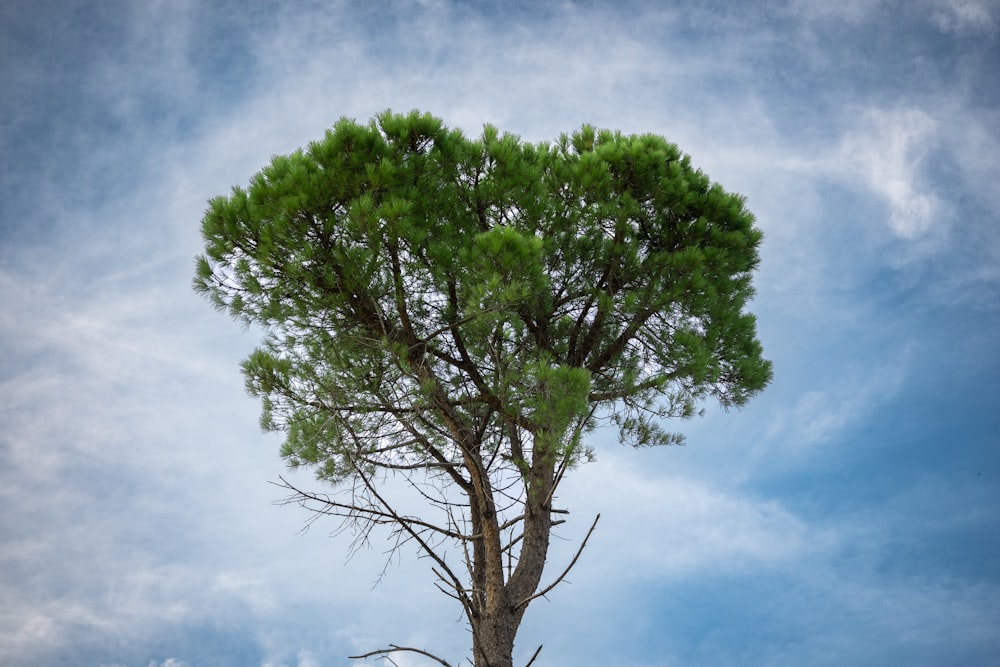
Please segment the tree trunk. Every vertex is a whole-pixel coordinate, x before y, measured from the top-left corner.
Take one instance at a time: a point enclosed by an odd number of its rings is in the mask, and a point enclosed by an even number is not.
[[[473,643],[474,663],[475,667],[513,667],[513,654],[514,642],[523,611],[516,611],[511,609],[511,604],[507,603],[503,605],[493,613],[479,618],[473,625]]]
[[[482,579],[486,584],[479,613],[470,618],[473,631],[474,667],[513,667],[513,650],[517,632],[531,597],[537,591],[546,560],[550,541],[551,517],[550,495],[553,485],[555,458],[550,452],[535,450],[530,471],[526,476],[525,514],[518,562],[509,578],[504,577],[503,550],[500,546],[499,533],[490,490],[489,502],[479,504],[473,499],[473,505],[484,511],[478,522],[484,536],[478,541],[484,548],[475,550],[475,570],[482,573]]]

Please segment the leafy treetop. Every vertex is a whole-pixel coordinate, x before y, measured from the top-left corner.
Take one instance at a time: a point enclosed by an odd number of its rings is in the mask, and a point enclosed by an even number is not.
[[[241,320],[266,328],[265,343],[243,364],[249,390],[264,400],[263,426],[288,433],[282,454],[292,463],[316,466],[321,476],[335,482],[353,474],[358,455],[372,464],[449,466],[461,457],[462,443],[476,443],[518,467],[526,464],[525,439],[572,461],[586,454],[579,437],[601,418],[613,418],[631,445],[679,443],[679,436],[661,430],[659,419],[693,414],[697,400],[712,395],[725,406],[740,406],[769,382],[772,366],[763,359],[753,316],[745,311],[762,236],[740,197],[709,181],[674,145],[655,135],[628,136],[587,126],[552,143],[530,144],[488,125],[475,141],[426,114],[395,115],[387,111],[366,125],[344,119],[305,150],[274,158],[248,185],[213,200],[202,224],[207,250],[198,261],[196,288]]]

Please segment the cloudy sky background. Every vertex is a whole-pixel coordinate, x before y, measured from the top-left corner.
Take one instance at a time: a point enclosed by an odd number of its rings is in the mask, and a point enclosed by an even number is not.
[[[686,447],[637,452],[617,445],[611,432],[594,435],[599,460],[574,472],[559,500],[573,511],[550,562],[558,573],[598,511],[602,522],[568,583],[531,606],[517,646],[520,664],[543,642],[537,666],[630,667],[697,665],[993,665],[1000,649],[1000,223],[1000,5],[989,0],[785,0],[773,2],[380,2],[260,2],[9,0],[0,4],[0,636],[0,663],[13,666],[176,667],[310,667],[353,664],[345,656],[395,643],[422,646],[458,663],[469,642],[457,608],[433,588],[428,564],[406,551],[388,565],[382,542],[347,559],[350,536],[328,537],[335,526],[319,523],[303,536],[304,510],[278,506],[279,438],[257,430],[258,406],[244,394],[238,364],[258,340],[192,293],[193,258],[200,250],[199,224],[208,199],[245,182],[271,158],[315,140],[342,115],[364,120],[387,108],[427,110],[474,136],[487,121],[536,142],[584,124],[665,135],[725,188],[745,194],[766,235],[754,309],[776,381],[743,411],[726,413],[709,403],[705,418],[673,426],[688,435]]]

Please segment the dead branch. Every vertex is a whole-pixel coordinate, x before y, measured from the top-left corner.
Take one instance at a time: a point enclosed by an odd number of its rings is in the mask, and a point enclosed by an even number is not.
[[[531,667],[537,657],[542,649],[543,645],[538,645],[540,646],[536,649],[531,658],[525,666],[526,667]]]
[[[327,496],[304,491],[294,486],[283,477],[279,476],[281,483],[271,482],[271,484],[291,491],[294,495],[277,503],[282,505],[295,503],[305,507],[309,501],[323,505],[318,509],[314,507],[307,508],[318,514],[322,514],[350,519],[367,521],[379,525],[406,523],[420,527],[446,537],[461,541],[466,541],[476,539],[476,535],[464,535],[418,519],[414,517],[401,517],[396,513],[372,507],[365,507],[355,504],[338,502]]]
[[[519,533],[516,537],[512,537],[511,541],[502,548],[502,551],[510,552],[513,547],[523,538],[523,533]],[[561,525],[567,522],[565,520],[556,520],[550,522],[550,526],[553,527]]]
[[[353,656],[349,656],[349,659],[366,659],[373,656],[378,656],[387,658],[389,654],[397,652],[411,652],[419,654],[434,660],[445,667],[453,667],[450,663],[443,659],[425,650],[412,647],[406,647],[390,644],[387,648],[371,651],[367,653]]]
[[[360,468],[356,467],[355,471],[367,489],[388,512],[404,532],[408,533],[411,537],[430,558],[447,574],[460,598],[467,615],[471,622],[472,614],[471,600],[462,594],[463,589],[461,582],[444,560],[427,542],[413,526],[409,520],[397,514],[390,504],[385,501],[368,478]]]
[[[562,582],[571,569],[573,568],[583,551],[600,518],[600,514],[597,514],[594,521],[583,540],[579,548],[569,564],[556,580],[542,590],[526,598],[518,604],[516,609],[526,605],[536,598],[544,596]]]

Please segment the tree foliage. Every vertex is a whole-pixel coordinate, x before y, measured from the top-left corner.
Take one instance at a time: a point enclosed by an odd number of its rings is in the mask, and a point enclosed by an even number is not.
[[[212,200],[203,221],[205,252],[198,260],[195,284],[219,308],[266,331],[263,343],[242,365],[249,391],[263,401],[262,426],[285,433],[282,455],[293,466],[308,466],[341,493],[327,498],[301,492],[299,498],[362,527],[390,524],[400,541],[412,540],[433,559],[440,587],[462,604],[473,632],[475,665],[511,666],[511,648],[524,611],[542,587],[556,489],[569,467],[592,456],[584,435],[606,420],[615,423],[623,441],[638,446],[678,443],[681,437],[662,428],[664,418],[693,416],[700,401],[713,396],[724,406],[743,406],[772,376],[747,309],[761,237],[742,198],[709,181],[675,146],[655,135],[632,136],[586,126],[551,143],[532,144],[488,126],[472,140],[428,114],[386,112],[364,125],[345,118],[305,150],[277,157],[244,187]],[[402,475],[426,505],[426,515],[402,515],[381,490],[386,475]],[[464,556],[466,572],[457,571],[442,554],[451,546]]]

